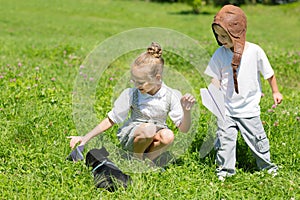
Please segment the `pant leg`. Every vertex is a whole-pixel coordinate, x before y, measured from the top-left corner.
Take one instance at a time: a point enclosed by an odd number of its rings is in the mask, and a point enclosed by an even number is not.
[[[238,128],[235,122],[232,118],[227,116],[224,123],[218,120],[217,141],[215,147],[217,152],[216,157],[216,164],[218,165],[217,174],[220,175],[224,175],[222,172],[226,172],[225,173],[225,177],[227,173],[232,174],[236,173],[235,172],[236,156],[236,144],[237,138]]]
[[[244,140],[251,150],[256,160],[257,165],[260,170],[263,169],[269,169],[275,167],[276,167],[272,162],[271,164],[270,155],[270,148],[269,141],[263,127],[262,123],[259,116],[251,118],[241,118],[237,119],[237,124],[242,136]]]

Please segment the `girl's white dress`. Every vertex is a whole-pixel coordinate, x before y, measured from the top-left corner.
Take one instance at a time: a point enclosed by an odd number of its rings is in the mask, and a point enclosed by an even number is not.
[[[174,89],[170,88],[163,83],[161,88],[155,95],[143,94],[136,88],[128,88],[124,90],[114,103],[113,109],[108,113],[108,117],[115,123],[119,124],[125,122],[119,129],[117,135],[123,148],[130,151],[133,151],[133,147],[134,133],[135,129],[142,123],[152,123],[156,125],[157,131],[164,128],[168,128],[166,122],[168,115],[176,126],[179,126],[181,122],[183,116],[183,112],[180,101],[182,95],[179,91]]]

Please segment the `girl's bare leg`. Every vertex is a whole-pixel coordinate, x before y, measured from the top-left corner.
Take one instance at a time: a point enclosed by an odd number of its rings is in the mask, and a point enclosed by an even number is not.
[[[153,160],[166,150],[170,144],[174,141],[174,135],[172,131],[168,129],[163,129],[159,131],[158,131],[154,137],[153,136],[153,141],[148,149],[147,156],[150,160]]]
[[[136,128],[134,135],[135,136],[134,141],[134,156],[140,159],[143,159],[143,155],[145,151],[151,144],[154,140],[154,136],[156,135],[156,127],[154,124],[148,123],[143,123],[145,124],[141,124],[140,126]]]

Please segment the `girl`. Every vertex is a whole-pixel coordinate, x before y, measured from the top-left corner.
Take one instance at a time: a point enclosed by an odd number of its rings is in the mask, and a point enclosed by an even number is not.
[[[131,79],[135,86],[134,88],[128,88],[124,90],[114,103],[114,106],[105,119],[91,131],[84,136],[70,136],[70,147],[74,148],[78,142],[80,146],[85,145],[89,140],[110,128],[116,123],[120,123],[124,122],[130,112],[130,117],[118,131],[117,135],[123,148],[132,152],[134,156],[140,159],[147,157],[151,160],[153,160],[166,150],[169,145],[174,141],[174,133],[166,126],[166,120],[168,115],[181,132],[187,132],[191,124],[191,109],[195,102],[195,98],[189,94],[182,96],[179,91],[170,88],[162,82],[162,77],[164,62],[160,45],[156,43],[152,43],[150,47],[135,60],[131,67]]]

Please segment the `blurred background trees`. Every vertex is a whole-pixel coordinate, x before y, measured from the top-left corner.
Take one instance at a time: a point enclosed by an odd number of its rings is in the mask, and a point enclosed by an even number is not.
[[[274,5],[278,5],[282,4],[291,3],[298,1],[299,0],[146,0],[144,1],[161,2],[175,3],[178,2],[185,3],[191,6],[192,10],[191,11],[196,14],[198,14],[201,12],[201,8],[206,5],[223,6],[227,4],[231,4],[239,6],[241,5],[250,4],[257,4]]]

